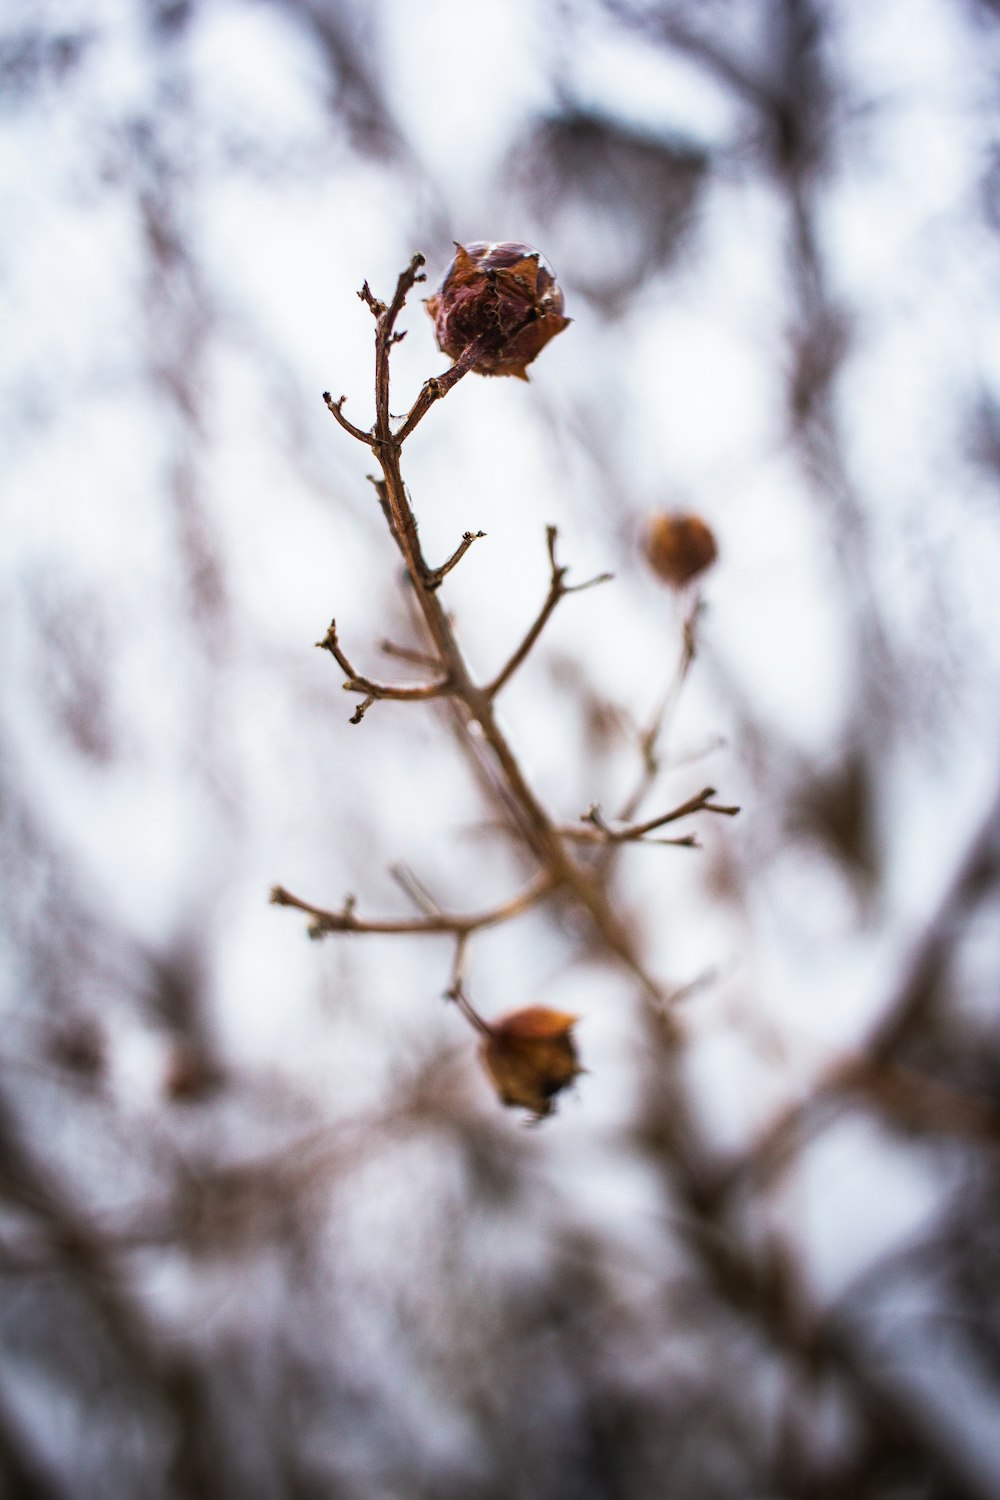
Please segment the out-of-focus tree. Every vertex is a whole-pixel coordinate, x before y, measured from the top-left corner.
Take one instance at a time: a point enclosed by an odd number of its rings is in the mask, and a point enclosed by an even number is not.
[[[990,1497],[1000,1482],[993,1428],[1000,1375],[1000,1034],[997,1017],[1000,791],[997,624],[999,11],[986,0],[567,0],[492,7],[299,0],[10,0],[0,26],[0,171],[4,179],[3,678],[0,695],[4,1039],[0,1051],[0,1490],[13,1496],[621,1497]],[[308,649],[336,612],[342,649],[364,668],[423,642],[365,455],[330,419],[319,393],[330,386],[363,432],[372,413],[371,314],[352,297],[364,279],[384,298],[417,247],[437,279],[460,241],[526,239],[553,260],[573,323],[520,382],[466,378],[407,441],[406,474],[427,556],[445,557],[465,531],[486,533],[441,585],[449,619],[481,679],[502,671],[550,585],[543,528],[557,524],[570,583],[610,568],[616,582],[562,604],[503,695],[502,719],[526,779],[601,882],[645,989],[569,898],[474,935],[463,955],[477,1005],[490,1017],[533,1003],[575,1015],[586,1076],[554,1119],[529,1132],[496,1101],[447,988],[448,941],[332,932],[317,946],[264,901],[273,881],[369,912],[489,909],[538,875],[508,789],[447,703],[374,703],[357,726],[329,655]],[[646,561],[651,517],[696,515],[719,539],[718,565],[676,596]],[[601,835],[683,803],[710,780],[743,816],[677,823],[706,847],[645,849]],[[392,364],[401,412],[444,362],[416,296]]]

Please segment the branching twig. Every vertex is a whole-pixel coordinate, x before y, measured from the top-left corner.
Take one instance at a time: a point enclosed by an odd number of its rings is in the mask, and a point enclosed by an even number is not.
[[[342,395],[336,402],[329,392],[323,392],[323,400],[340,425],[355,439],[369,446],[373,446],[374,440],[372,433],[365,433],[344,416],[342,409],[347,397]]]
[[[497,694],[527,657],[561,599],[569,594],[580,592],[612,579],[611,573],[602,573],[580,584],[570,585],[565,582],[568,567],[559,564],[556,557],[557,527],[550,525],[546,529],[547,546],[550,563],[550,578],[549,591],[538,615],[519,646],[499,673],[487,687],[486,692],[492,698]]]
[[[458,564],[475,541],[486,537],[486,533],[481,530],[473,533],[469,531],[465,532],[459,545],[450,557],[439,567],[430,571],[425,580],[428,589],[437,589],[445,578]]]
[[[420,917],[395,919],[361,919],[356,914],[356,898],[349,895],[339,911],[322,908],[293,895],[282,886],[273,887],[269,898],[272,904],[291,907],[304,912],[312,918],[309,930],[311,936],[318,937],[334,932],[382,935],[403,934],[452,934],[466,938],[478,931],[504,923],[524,913],[554,889],[555,882],[546,871],[516,896],[498,906],[477,913],[463,914],[431,911]]]
[[[635,974],[649,1000],[659,1005],[661,991],[640,962],[631,938],[594,875],[570,856],[553,823],[528,784],[516,756],[496,721],[489,692],[474,682],[449,620],[435,591],[425,585],[429,569],[422,554],[415,519],[400,469],[400,447],[415,423],[420,398],[400,432],[393,434],[389,390],[389,362],[394,322],[423,258],[415,257],[399,279],[394,299],[384,313],[376,315],[376,450],[384,476],[379,490],[394,538],[404,558],[413,590],[413,595],[450,682],[449,695],[467,721],[478,723],[484,752],[489,755],[505,796],[517,810],[518,822],[527,843],[556,883],[567,886],[586,910],[610,950]],[[438,396],[471,368],[480,353],[473,344],[438,386]]]
[[[657,1013],[662,1009],[662,991],[640,960],[631,932],[611,904],[598,873],[573,857],[563,836],[533,792],[494,714],[493,698],[527,656],[561,597],[605,581],[608,574],[571,586],[555,554],[556,528],[546,530],[551,573],[549,591],[540,614],[517,650],[491,684],[482,687],[473,679],[436,589],[443,571],[431,569],[423,556],[414,515],[400,469],[401,446],[435,401],[445,394],[478,362],[483,350],[474,341],[447,374],[427,382],[401,426],[395,431],[390,402],[390,353],[398,338],[394,324],[410,290],[422,276],[423,257],[416,254],[398,279],[393,299],[386,305],[365,284],[360,294],[375,318],[375,421],[370,441],[383,473],[374,483],[392,536],[403,556],[414,599],[432,641],[432,655],[444,675],[438,682],[415,687],[389,687],[359,675],[341,652],[333,629],[321,644],[332,652],[348,676],[350,689],[365,695],[353,722],[380,696],[411,700],[445,695],[465,725],[477,724],[476,746],[505,803],[514,811],[519,832],[539,862],[540,873],[534,885],[512,903],[472,918],[428,914],[408,922],[359,923],[352,906],[332,913],[295,898],[279,888],[274,899],[307,912],[313,919],[311,931],[452,932],[459,935],[513,917],[547,892],[562,887],[584,909],[605,947],[634,975]]]
[[[345,690],[363,694],[363,700],[349,721],[354,724],[359,723],[373,702],[382,699],[405,701],[421,701],[440,696],[449,690],[449,681],[447,677],[428,684],[402,685],[391,685],[376,682],[357,673],[340,648],[335,621],[331,621],[325,637],[316,643],[319,648],[329,650],[347,675],[348,680],[343,684]]]
[[[680,839],[650,840],[646,835],[672,822],[699,811],[705,811],[726,816],[735,816],[741,809],[735,805],[722,805],[710,801],[716,795],[715,788],[708,787],[681,805],[664,814],[640,823],[615,827],[605,820],[598,805],[594,804],[581,817],[581,824],[564,827],[559,830],[565,838],[580,842],[600,843],[605,845],[638,842],[675,845],[685,847],[699,847],[696,836],[692,835]]]
[[[386,305],[373,295],[366,279],[357,295],[359,299],[365,302],[377,319],[386,312]],[[417,262],[423,265],[423,256],[414,257],[409,270],[414,271]],[[414,280],[419,278],[414,276]]]

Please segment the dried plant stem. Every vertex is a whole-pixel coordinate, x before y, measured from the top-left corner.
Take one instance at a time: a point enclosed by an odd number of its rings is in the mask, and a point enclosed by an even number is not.
[[[391,658],[400,660],[435,670],[439,668],[439,664],[434,657],[428,653],[401,646],[387,639],[379,641],[379,648],[383,653]]]
[[[469,933],[459,933],[456,939],[450,986],[445,993],[446,998],[455,1002],[465,1019],[482,1035],[488,1038],[494,1034],[492,1027],[471,1003],[465,988],[465,968]]]
[[[478,341],[469,346],[449,371],[426,382],[406,417],[395,428],[390,405],[390,355],[402,335],[394,327],[410,290],[423,278],[423,257],[416,254],[399,278],[392,298],[387,304],[374,296],[366,282],[359,294],[375,318],[375,423],[366,433],[343,417],[344,400],[323,396],[338,424],[375,453],[382,475],[373,481],[390,530],[403,559],[417,610],[430,638],[432,652],[409,653],[412,659],[435,664],[442,675],[433,682],[405,687],[379,683],[357,672],[341,649],[334,625],[320,644],[330,651],[347,675],[346,687],[364,696],[351,721],[357,724],[371,704],[379,699],[418,700],[445,696],[459,716],[470,744],[469,727],[476,725],[476,757],[513,815],[519,832],[541,868],[527,903],[521,898],[489,914],[466,918],[425,911],[419,919],[361,923],[351,901],[338,913],[304,902],[278,887],[272,899],[298,907],[312,917],[311,931],[450,932],[465,936],[483,926],[507,919],[541,897],[563,889],[586,913],[603,947],[637,979],[646,998],[663,1021],[665,993],[645,968],[629,929],[610,902],[600,867],[577,860],[571,849],[582,833],[557,827],[536,796],[495,716],[493,700],[528,656],[562,598],[607,580],[606,573],[575,586],[566,582],[567,570],[556,558],[557,529],[547,527],[550,580],[546,598],[524,638],[494,678],[485,685],[475,682],[438,594],[439,585],[481,533],[467,532],[455,552],[438,568],[431,567],[423,555],[416,522],[401,472],[401,448],[431,407],[473,369],[483,353]],[[608,845],[641,841],[645,834],[690,810],[735,811],[711,805],[704,793],[691,804],[644,825],[613,830],[600,822],[595,808],[583,837]],[[690,836],[670,841],[691,846],[695,839]]]
[[[357,916],[355,897],[349,896],[339,911],[319,907],[296,896],[281,886],[274,886],[270,896],[272,904],[295,908],[311,916],[310,935],[317,937],[334,932],[390,935],[395,934],[453,934],[466,937],[475,932],[504,923],[528,910],[550,892],[553,886],[552,878],[544,873],[510,901],[474,914],[456,914],[428,910],[429,903],[423,903],[426,913],[420,917],[393,919],[362,919]]]
[[[447,676],[429,684],[402,685],[391,685],[379,683],[357,673],[340,647],[335,621],[331,621],[324,639],[316,643],[319,648],[328,650],[348,676],[343,686],[345,690],[362,694],[364,699],[349,722],[359,723],[373,702],[379,700],[420,701],[439,696],[448,691],[449,684]]]
[[[638,740],[643,762],[642,773],[633,791],[619,810],[618,822],[631,823],[660,771],[659,745],[667,730],[697,653],[697,623],[703,607],[699,597],[689,608],[682,625],[681,648],[672,679],[649,722]]]
[[[741,809],[736,805],[721,805],[710,800],[716,795],[715,788],[709,787],[670,811],[641,823],[616,828],[605,821],[598,805],[593,805],[582,815],[581,824],[559,828],[562,836],[573,841],[596,843],[604,845],[632,842],[666,843],[688,847],[698,847],[695,835],[690,835],[680,839],[662,840],[650,840],[645,836],[657,829],[699,811],[705,811],[726,816],[736,816]]]
[[[584,908],[608,949],[636,976],[648,998],[660,1004],[661,988],[645,969],[629,933],[612,908],[599,881],[568,852],[565,841],[528,784],[515,755],[496,720],[492,700],[500,678],[486,688],[475,683],[435,588],[426,581],[434,576],[422,554],[415,519],[403,481],[400,464],[401,446],[431,404],[466,375],[478,358],[478,351],[458,361],[446,375],[427,383],[398,433],[393,432],[390,410],[390,359],[395,321],[411,288],[420,277],[423,256],[415,256],[400,278],[389,306],[369,303],[376,317],[376,419],[372,446],[380,464],[393,533],[405,563],[419,610],[448,679],[450,695],[461,704],[468,721],[476,722],[509,791],[524,815],[524,827],[534,852],[547,873],[552,888],[566,887]],[[549,546],[554,575],[549,597],[529,636],[501,674],[505,682],[527,654],[559,599],[568,589],[554,559],[555,535],[551,532]]]
[[[546,528],[547,544],[550,566],[550,586],[545,600],[535,620],[518,647],[501,670],[489,685],[486,691],[491,698],[495,697],[527,657],[559,602],[568,594],[582,591],[611,580],[612,574],[603,573],[581,584],[568,585],[565,580],[568,569],[557,562],[556,554],[557,528],[551,525]]]
[[[468,531],[463,534],[462,541],[451,556],[439,567],[431,571],[425,580],[428,588],[438,588],[444,579],[459,563],[474,542],[479,539],[485,538],[486,533],[480,530],[474,533]]]

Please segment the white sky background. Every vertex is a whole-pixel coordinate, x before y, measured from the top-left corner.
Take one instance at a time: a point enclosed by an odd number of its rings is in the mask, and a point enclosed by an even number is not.
[[[274,1068],[337,1117],[379,1100],[409,1036],[468,1043],[457,1016],[438,1003],[450,959],[444,944],[308,945],[296,915],[265,906],[272,882],[333,906],[351,889],[368,915],[402,909],[386,866],[403,858],[455,906],[489,904],[520,881],[515,862],[461,833],[479,814],[445,730],[429,709],[377,704],[355,729],[336,665],[312,648],[333,613],[358,668],[389,677],[375,642],[407,628],[400,607],[385,604],[396,564],[365,476],[371,464],[325,414],[319,392],[347,393],[351,417],[367,426],[371,384],[369,315],[354,294],[364,277],[383,295],[414,248],[427,249],[433,283],[447,243],[415,244],[417,225],[434,221],[427,185],[353,158],[331,129],[313,52],[275,8],[217,0],[203,6],[187,48],[191,113],[176,113],[181,208],[210,318],[190,359],[202,414],[185,428],[164,389],[150,387],[164,325],[144,307],[142,246],[117,124],[148,111],[167,75],[135,4],[6,4],[6,13],[94,27],[101,39],[78,78],[4,118],[0,139],[4,545],[0,559],[0,613],[7,663],[0,689],[8,768],[98,905],[153,947],[185,929],[208,934],[222,1052],[262,1075]],[[843,610],[821,512],[809,505],[784,422],[779,349],[786,334],[781,204],[735,162],[714,181],[683,262],[618,324],[572,304],[573,327],[541,356],[530,385],[468,378],[427,420],[405,457],[428,555],[444,556],[467,528],[487,531],[446,587],[474,666],[489,673],[519,636],[546,591],[544,524],[555,521],[576,578],[611,566],[616,583],[566,602],[510,696],[506,716],[534,783],[567,821],[596,799],[611,808],[629,780],[624,747],[602,786],[573,740],[582,719],[550,668],[568,657],[616,704],[646,717],[676,657],[678,614],[634,548],[642,514],[663,504],[696,508],[718,531],[722,558],[707,584],[706,649],[674,729],[678,753],[725,735],[728,747],[668,775],[651,811],[713,782],[745,815],[704,827],[705,852],[633,850],[624,889],[644,916],[659,971],[680,984],[713,967],[720,977],[689,1004],[693,1067],[718,1139],[734,1142],[838,1048],[862,1036],[892,972],[957,861],[996,776],[999,536],[994,482],[963,459],[963,421],[981,391],[1000,392],[1000,245],[977,208],[989,156],[979,109],[994,87],[1000,51],[943,0],[842,0],[832,42],[859,101],[823,212],[829,273],[857,328],[839,398],[849,459],[872,535],[878,592],[895,648],[927,691],[883,768],[890,896],[869,926],[833,865],[782,838],[780,810],[760,804],[723,684],[732,678],[776,734],[819,763],[850,718],[853,684],[842,648]],[[383,59],[387,93],[457,238],[521,237],[498,175],[509,140],[555,101],[557,78],[580,103],[729,152],[740,124],[730,98],[691,63],[668,62],[591,16],[553,27],[554,6],[392,0],[357,11]],[[546,1132],[539,1169],[568,1168],[600,1216],[616,1172],[614,1132],[630,1108],[632,1001],[618,976],[570,963],[574,947],[533,919],[476,947],[472,987],[489,1014],[533,999],[586,1014],[580,1040],[593,1074]],[[833,1178],[862,1262],[867,1208],[882,1194],[872,1254],[938,1202],[937,1176],[916,1165],[893,1200],[877,1167],[855,1191],[858,1152],[831,1150],[828,1174],[797,1184],[819,1284],[832,1291],[846,1272],[823,1200]],[[189,620],[167,483],[188,464],[223,576],[225,619],[209,647]],[[59,683],[88,657],[115,750],[107,759],[79,754],[58,727]],[[159,1038],[133,1023],[111,1048],[124,1109],[154,1110],[165,1058]],[[443,361],[417,297],[396,362],[398,411]],[[627,493],[611,492],[566,437],[580,412],[605,425]],[[741,913],[711,895],[725,868],[755,872]],[[18,956],[7,954],[6,1005],[20,1015]],[[476,66],[458,65],[445,39],[459,36]],[[231,163],[245,141],[267,170]]]

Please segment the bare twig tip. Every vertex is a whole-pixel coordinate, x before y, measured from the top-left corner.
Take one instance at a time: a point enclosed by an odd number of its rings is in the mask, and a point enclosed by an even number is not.
[[[375,317],[379,317],[386,312],[386,304],[374,296],[366,279],[357,295],[369,308]]]

